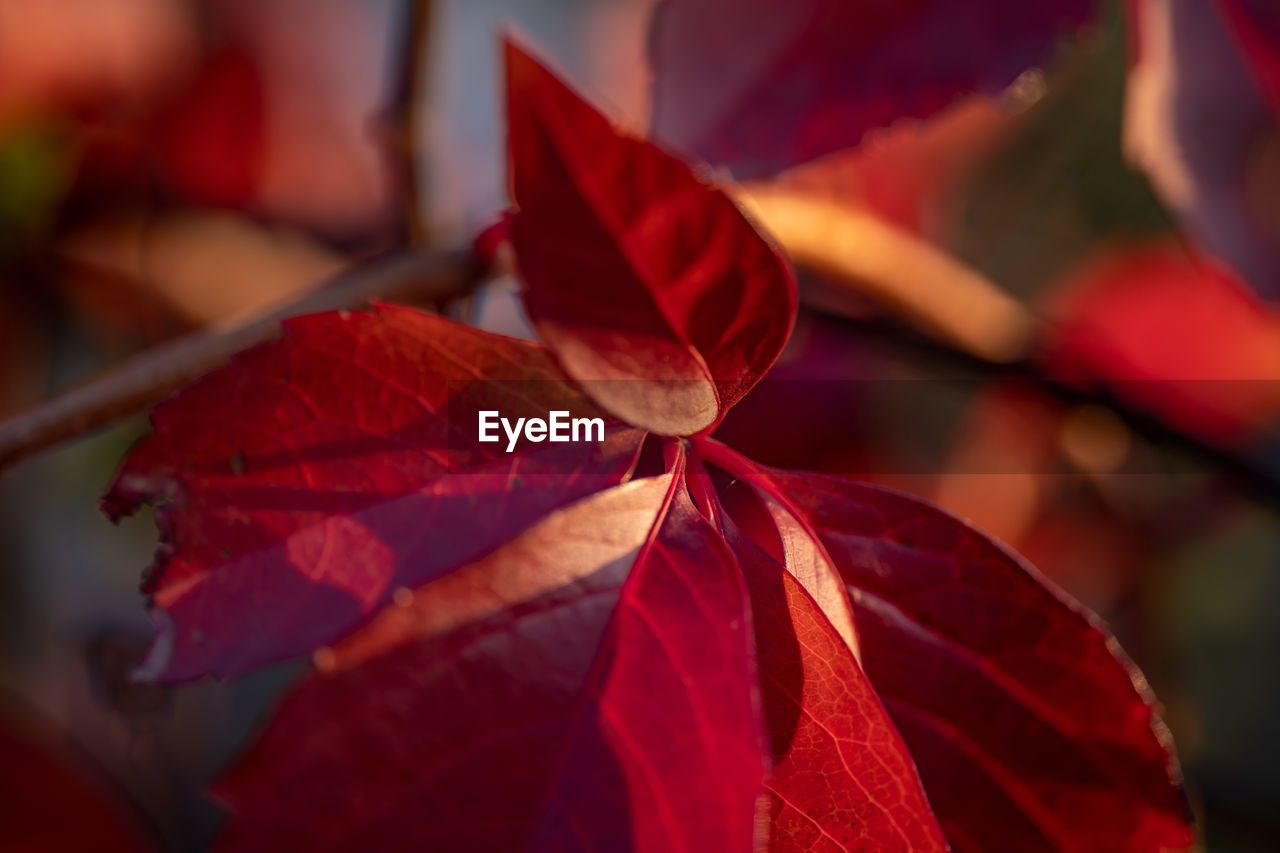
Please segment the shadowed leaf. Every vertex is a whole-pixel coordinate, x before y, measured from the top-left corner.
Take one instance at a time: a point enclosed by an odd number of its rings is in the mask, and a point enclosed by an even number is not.
[[[382,306],[375,313],[323,314],[287,321],[283,339],[250,351],[154,410],[154,430],[128,457],[102,504],[112,518],[129,513],[142,501],[154,501],[165,541],[145,586],[162,630],[142,675],[170,681],[242,673],[257,666],[306,653],[351,631],[390,600],[397,588],[423,583],[487,552],[553,509],[624,479],[632,467],[642,433],[612,426],[604,442],[542,445],[508,454],[503,443],[478,444],[473,430],[478,409],[497,409],[512,418],[557,408],[591,415],[591,404],[567,384],[543,347],[467,328],[411,309]]]

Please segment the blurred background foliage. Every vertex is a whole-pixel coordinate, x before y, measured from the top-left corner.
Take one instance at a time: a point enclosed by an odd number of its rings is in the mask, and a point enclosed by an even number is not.
[[[939,501],[1007,541],[1109,621],[1166,706],[1209,851],[1280,850],[1280,682],[1273,667],[1280,650],[1280,412],[1272,374],[1230,373],[1236,358],[1273,366],[1280,339],[1271,309],[1205,289],[1164,262],[1181,218],[1126,151],[1130,34],[1115,3],[1097,25],[1007,92],[1001,109],[950,130],[906,122],[870,139],[862,150],[889,189],[878,188],[854,158],[849,199],[971,267],[1051,322],[1035,358],[994,366],[948,347],[867,296],[843,292],[833,313],[817,275],[804,274],[806,301],[793,342],[769,379],[725,423],[725,437],[762,461],[861,476]],[[648,113],[646,39],[650,0],[438,0],[415,31],[413,3],[396,0],[0,0],[0,413],[11,413],[136,351],[195,329],[224,327],[290,302],[356,262],[403,247],[409,213],[421,216],[426,245],[463,245],[505,205],[496,34],[514,23],[628,126],[643,128]],[[201,786],[236,754],[296,665],[233,682],[165,688],[133,684],[127,676],[151,635],[137,581],[154,548],[155,527],[143,517],[113,529],[96,511],[96,499],[125,449],[147,426],[143,415],[0,472],[0,827],[48,806],[48,796],[106,804],[61,840],[146,837],[165,849],[201,849],[214,834],[220,814]],[[520,333],[523,323],[510,278],[493,281],[454,312],[498,331]],[[1224,365],[1229,383],[1192,370],[1183,378],[1214,386],[1151,391],[1143,354],[1168,351],[1188,365]],[[1119,252],[1128,297],[1101,288],[1096,263]],[[1108,371],[1102,358],[1121,363],[1106,386],[1075,384],[1079,366]],[[956,162],[925,180],[909,173],[940,150]],[[795,186],[839,186],[829,165]],[[1092,319],[1098,312],[1120,329],[1117,343]]]

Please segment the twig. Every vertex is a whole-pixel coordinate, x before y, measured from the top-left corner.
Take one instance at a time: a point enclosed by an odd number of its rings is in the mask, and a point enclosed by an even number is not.
[[[870,323],[853,318],[825,293],[806,293],[806,303],[817,310],[845,318],[861,332],[942,361],[960,365],[987,379],[1016,377],[1032,383],[1063,402],[1100,405],[1114,412],[1136,433],[1154,442],[1175,447],[1227,476],[1270,505],[1280,507],[1280,469],[1244,452],[1212,445],[1167,424],[1153,414],[1136,408],[1109,391],[1083,391],[1048,377],[1034,359],[1037,324],[1032,314],[982,275],[921,240],[868,214],[803,192],[765,185],[727,187],[740,204],[772,233],[797,265],[819,272],[839,287],[889,309],[908,328],[893,322]]]
[[[1214,445],[1170,425],[1153,413],[1136,407],[1106,389],[1083,389],[1047,376],[1041,366],[1032,357],[1005,364],[992,363],[930,338],[893,321],[866,321],[835,314],[839,322],[847,324],[860,337],[878,341],[901,352],[964,371],[985,381],[1018,380],[1030,383],[1061,403],[1072,405],[1098,405],[1111,411],[1136,434],[1155,444],[1176,450],[1223,475],[1252,497],[1276,510],[1280,510],[1280,469],[1249,453],[1260,449],[1245,447],[1238,450]]]
[[[178,388],[223,364],[231,354],[276,336],[282,318],[321,311],[360,307],[377,298],[430,300],[463,295],[487,274],[468,251],[395,255],[359,266],[288,306],[229,329],[203,330],[152,348],[66,390],[20,414],[0,422],[0,470],[29,455],[108,424],[159,401]],[[427,244],[429,236],[419,183],[420,130],[424,96],[422,80],[430,38],[433,4],[430,0],[408,0],[400,75],[390,110],[396,160],[402,192],[402,243],[419,249]]]
[[[365,263],[336,277],[331,283],[282,308],[231,329],[198,331],[150,349],[72,387],[0,424],[0,469],[24,457],[100,427],[156,403],[185,384],[224,364],[230,355],[276,336],[284,317],[323,311],[360,308],[373,299],[429,301],[466,293],[488,274],[468,250],[400,254]]]
[[[396,254],[343,273],[329,285],[284,308],[233,329],[201,332],[155,347],[0,424],[0,467],[154,404],[183,385],[222,365],[231,354],[276,336],[281,318],[319,311],[361,307],[371,299],[428,300],[464,295],[491,273],[468,251]],[[884,261],[862,262],[850,256],[859,241],[837,240],[834,261],[800,226],[814,210],[795,218],[785,215],[780,240],[798,263],[816,269],[852,276],[848,286],[873,297],[884,297],[899,308],[904,320],[942,336],[938,341],[891,323],[871,324],[853,320],[862,332],[965,367],[986,378],[1020,377],[1071,403],[1094,402],[1111,409],[1139,434],[1151,440],[1176,446],[1232,477],[1272,505],[1280,505],[1280,471],[1258,466],[1258,461],[1193,438],[1107,394],[1083,392],[1049,378],[1029,358],[1032,317],[1017,305],[1012,311],[985,278],[967,282],[967,298],[946,297],[947,312],[960,312],[954,319],[920,296],[929,280],[917,277],[933,268],[933,260],[906,269],[883,266]],[[763,222],[779,223],[779,205],[754,195],[746,203]],[[1005,344],[995,347],[981,345],[978,330],[983,328]],[[948,286],[932,279],[932,288],[944,292]],[[858,239],[885,233],[874,229]],[[873,281],[876,271],[887,274]]]
[[[424,69],[429,53],[433,7],[432,0],[407,0],[404,40],[396,92],[391,106],[398,170],[398,181],[402,195],[402,237],[406,245],[420,247],[428,245],[429,229],[421,195],[419,159],[424,149],[421,136],[426,96],[423,85]]]

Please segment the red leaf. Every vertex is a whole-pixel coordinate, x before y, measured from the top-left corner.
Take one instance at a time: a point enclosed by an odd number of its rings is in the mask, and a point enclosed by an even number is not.
[[[704,437],[774,361],[795,319],[795,288],[785,265],[728,200],[650,144],[624,136],[528,56],[508,45],[514,195],[512,237],[527,284],[527,305],[550,350],[399,308],[291,320],[281,341],[251,351],[155,411],[156,431],[128,459],[104,505],[113,516],[168,494],[158,518],[170,542],[147,586],[167,627],[144,670],[170,679],[239,671],[339,640],[314,657],[320,671],[286,697],[263,736],[220,786],[235,815],[222,841],[231,848],[752,850],[764,843],[761,805],[770,802],[774,848],[869,848],[999,850],[1107,849],[1138,853],[1192,841],[1168,746],[1139,676],[1098,624],[988,538],[922,502],[845,480],[762,468]],[[640,427],[697,439],[666,443],[670,474],[604,490],[630,477],[644,433],[613,422],[603,446],[557,445],[508,455],[457,428],[488,408],[510,417],[544,415],[551,407],[592,414],[588,397]],[[700,461],[692,463],[701,513],[686,493],[685,458],[689,444],[760,489],[763,550],[745,540],[723,516]],[[903,23],[881,8],[879,36]]]
[[[431,849],[750,849],[764,771],[746,595],[732,554],[687,500],[679,474],[617,487],[559,511],[480,562],[418,591],[412,607],[416,639],[335,675],[311,677],[284,701],[264,735],[219,787],[236,814],[224,840],[230,848],[378,849],[385,845]],[[494,595],[477,606],[477,590]]]
[[[519,48],[507,43],[508,105],[513,193],[518,210],[510,226],[525,285],[525,301],[535,326],[569,374],[579,380],[612,380],[589,385],[587,390],[605,409],[635,425],[666,435],[687,435],[712,428],[773,363],[790,333],[796,310],[795,285],[787,265],[722,192],[699,180],[690,168],[646,141],[625,135]]]
[[[592,676],[539,835],[538,849],[744,851],[753,848],[756,801],[763,787],[765,768],[762,713],[752,636],[750,604],[735,558],[725,542],[690,503],[680,472],[667,499],[669,507],[637,557]],[[610,760],[616,761],[631,800],[630,804],[608,785]]]
[[[1150,851],[1188,847],[1193,839],[1165,728],[1155,715],[1145,681],[1094,617],[1070,602],[1017,557],[955,518],[914,498],[841,478],[745,466],[729,451],[709,444],[707,452],[772,495],[781,495],[814,528],[844,577],[854,604],[863,667],[916,761],[933,809],[954,848],[959,851],[1084,849]]]
[[[764,552],[732,528],[728,533],[750,590],[764,701],[776,765],[766,784],[771,804],[771,850],[865,850],[941,851],[949,849],[922,789],[912,758],[847,645],[800,583]]]
[[[508,418],[546,413],[549,407],[589,414],[590,403],[568,385],[543,347],[478,331],[409,309],[381,306],[375,313],[323,314],[286,321],[284,339],[246,353],[154,410],[154,431],[128,457],[102,504],[112,518],[129,513],[142,501],[162,501],[156,512],[166,543],[146,584],[161,630],[142,675],[171,681],[244,672],[255,666],[305,653],[348,632],[387,603],[398,588],[420,584],[481,555],[557,507],[618,482],[628,476],[643,435],[614,425],[602,444],[559,444],[507,454],[501,444],[478,444],[467,430],[479,408],[499,409]]]
[[[1233,275],[1206,258],[1189,255],[1183,246],[1170,242],[1111,252],[1095,259],[1065,281],[1053,307],[1054,319],[1043,356],[1052,369],[1073,380],[1105,383],[1135,405],[1144,406],[1176,426],[1219,442],[1240,441],[1280,418],[1280,316],[1260,303]]]
[[[671,480],[664,477],[640,480],[590,497],[550,516],[485,559],[415,591],[410,607],[386,613],[337,651],[340,666],[373,658],[332,675],[312,675],[288,694],[253,747],[215,788],[234,812],[223,841],[228,849],[380,847],[379,842],[439,849],[514,849],[532,831],[568,722],[632,562],[651,529]],[[492,590],[492,600],[478,604],[476,592]]]
[[[1280,11],[1271,0],[1216,0],[1219,9],[1228,22],[1247,60],[1260,88],[1265,94],[1273,107],[1280,111]]]
[[[227,50],[211,55],[190,88],[160,121],[162,158],[169,181],[180,191],[203,203],[226,206],[242,206],[250,202],[259,188],[266,146],[266,107],[261,72],[250,58],[236,51]]]
[[[866,132],[904,117],[927,117],[967,92],[999,93],[1024,71],[1049,59],[1057,39],[1092,21],[1096,0],[1053,0],[1032,4],[1016,0],[984,0],[962,4],[948,0],[797,0],[785,3],[764,0],[665,0],[655,15],[650,47],[655,75],[653,133],[656,138],[714,163],[732,165],[738,178],[757,177],[859,143]]]
[[[768,495],[762,495],[761,499],[779,538],[780,556],[790,576],[796,580],[819,607],[829,624],[852,654],[856,656],[859,650],[851,606],[839,572],[811,530]]]

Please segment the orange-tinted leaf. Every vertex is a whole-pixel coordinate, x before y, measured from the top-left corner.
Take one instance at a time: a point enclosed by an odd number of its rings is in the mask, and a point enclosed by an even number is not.
[[[189,9],[161,0],[53,0],[35,3],[24,0],[0,0],[0,128],[21,117],[53,110],[116,111],[138,107],[156,99],[175,75],[184,72],[188,55],[196,49],[196,26]]]
[[[796,309],[795,285],[787,265],[722,192],[698,179],[689,167],[645,141],[625,135],[517,46],[507,43],[508,105],[513,195],[518,209],[510,227],[525,287],[525,302],[537,330],[569,374],[578,380],[626,380],[589,385],[589,391],[605,409],[635,425],[666,435],[688,435],[711,428],[772,364],[790,333]]]
[[[382,306],[375,313],[323,314],[286,321],[284,338],[246,353],[154,410],[154,431],[129,455],[103,503],[112,518],[129,513],[142,501],[158,501],[157,517],[166,542],[146,583],[161,631],[143,675],[171,680],[241,673],[255,666],[305,653],[352,630],[384,605],[399,587],[418,585],[485,553],[558,506],[619,482],[630,472],[642,433],[612,426],[604,442],[545,445],[508,454],[501,443],[479,444],[471,429],[479,409],[500,409],[505,416],[541,415],[552,407],[590,415],[590,403],[570,387],[543,347],[470,329],[411,309]]]
[[[992,98],[972,97],[924,121],[904,121],[872,136],[863,144],[790,169],[776,176],[778,185],[867,210],[908,231],[937,241],[944,238],[952,203],[962,181],[986,158],[1013,123],[1013,117]]]

